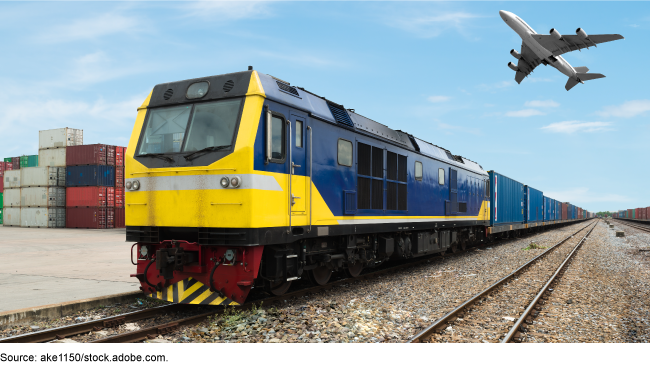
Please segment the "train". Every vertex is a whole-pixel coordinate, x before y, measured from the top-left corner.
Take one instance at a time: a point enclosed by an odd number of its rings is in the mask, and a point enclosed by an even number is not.
[[[574,205],[544,196],[543,192],[494,171],[487,171],[478,163],[403,131],[390,128],[338,103],[249,67],[248,71],[157,84],[139,108],[125,156],[126,241],[133,242],[130,256],[143,292],[149,297],[176,303],[215,305],[243,305],[253,287],[277,296],[286,293],[294,281],[307,278],[316,285],[326,285],[335,271],[355,278],[366,268],[381,266],[384,262],[459,251],[491,240],[587,219],[593,214]]]
[[[650,207],[642,207],[638,208],[622,210],[612,213],[612,218],[618,218],[631,220],[642,221],[646,221],[650,220]]]

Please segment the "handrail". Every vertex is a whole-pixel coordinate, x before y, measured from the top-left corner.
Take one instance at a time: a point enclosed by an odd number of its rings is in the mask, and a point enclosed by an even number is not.
[[[310,233],[312,228],[312,172],[313,158],[312,151],[313,153],[312,144],[312,140],[313,132],[311,126],[307,126],[307,130],[309,131],[309,155],[310,159],[309,164],[309,183],[308,181],[309,187],[309,228],[307,232]]]
[[[287,233],[291,235],[291,230],[292,222],[291,224],[292,204],[292,192],[291,188],[292,184],[293,166],[292,156],[291,133],[291,122],[287,119],[287,123],[289,130],[288,142],[289,158],[289,174],[288,179],[289,177],[288,188],[288,206],[289,224]]]
[[[155,171],[137,172],[129,173],[130,175],[139,174],[163,173],[174,172],[180,172],[201,171],[214,171],[229,170],[236,171],[236,168],[214,168],[212,169],[187,169],[179,170],[181,169],[175,170],[167,170]]]

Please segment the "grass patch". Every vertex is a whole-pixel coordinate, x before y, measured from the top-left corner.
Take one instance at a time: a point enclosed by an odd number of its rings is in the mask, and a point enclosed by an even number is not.
[[[540,249],[547,249],[547,247],[542,246],[534,242],[532,242],[526,247],[521,249],[523,250]]]

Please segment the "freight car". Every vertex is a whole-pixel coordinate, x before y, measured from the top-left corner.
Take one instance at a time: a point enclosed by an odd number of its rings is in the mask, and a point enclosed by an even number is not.
[[[529,229],[524,214],[524,185],[492,171],[488,173],[479,164],[407,133],[389,128],[337,103],[264,73],[248,71],[156,85],[139,110],[125,157],[126,223],[127,241],[134,241],[136,274],[146,295],[172,302],[199,304],[235,304],[244,302],[252,287],[263,287],[272,294],[284,294],[293,281],[306,276],[319,285],[327,283],[334,271],[345,271],[351,276],[358,276],[364,268],[377,266],[387,261],[461,250],[496,236],[515,235]],[[535,220],[541,220],[541,209],[535,208]],[[543,220],[532,225],[543,226]]]

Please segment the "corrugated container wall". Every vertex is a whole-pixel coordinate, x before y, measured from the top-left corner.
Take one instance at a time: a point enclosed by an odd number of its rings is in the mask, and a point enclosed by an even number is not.
[[[106,228],[106,208],[99,208],[95,207],[89,208],[80,208],[68,207],[66,210],[66,228],[90,228],[97,229]]]
[[[125,147],[117,146],[116,149],[116,164],[114,165],[122,167],[124,166],[124,156],[126,148]]]
[[[62,176],[65,177],[65,173],[61,173],[61,170],[67,169],[63,167],[53,167],[45,166],[43,167],[34,167],[21,169],[21,187],[33,187],[56,186],[65,186],[65,179],[61,179]]]
[[[548,197],[545,196],[543,197],[544,203],[543,207],[544,211],[544,221],[553,221],[552,218],[552,199]]]
[[[116,207],[115,210],[115,228],[124,228],[125,226],[125,209]]]
[[[3,224],[3,210],[4,212],[3,203],[3,197],[4,193],[2,192],[0,192],[0,224]]]
[[[490,198],[491,202],[492,212],[490,216],[491,225],[494,226],[503,224],[524,223],[524,185],[501,174],[491,171],[489,172],[491,194]]]
[[[65,227],[65,208],[41,208],[21,207],[21,227],[41,227],[60,228]]]
[[[95,144],[91,145],[72,146],[67,148],[66,159],[66,166],[85,165],[107,165],[106,145],[102,144]]]
[[[112,166],[116,166],[116,146],[110,145],[106,145],[106,165]]]
[[[567,220],[568,218],[568,204],[566,203],[561,203],[561,219],[563,220]]]
[[[39,131],[39,149],[48,149],[72,146],[83,145],[83,130],[79,129],[66,128],[55,129]]]
[[[68,187],[66,193],[66,207],[106,207],[107,203],[107,187]]]
[[[8,188],[10,189],[5,189],[3,193],[4,193],[4,207],[8,208],[11,207],[20,207],[21,195],[21,188]]]
[[[124,207],[125,197],[125,192],[124,188],[115,188],[115,207]]]
[[[19,170],[21,168],[20,163],[20,157],[12,157],[13,170]]]
[[[4,188],[5,190],[9,188],[20,188],[21,184],[21,174],[20,170],[13,170],[9,171],[5,171],[4,178]]]
[[[39,166],[66,166],[66,155],[67,147],[62,147],[64,148],[46,149],[39,150]]]
[[[525,218],[526,222],[543,222],[543,192],[529,186],[525,185],[524,188],[524,192],[525,200],[524,204],[525,212]]]
[[[37,167],[39,166],[39,162],[38,155],[28,155],[24,156],[20,156],[20,164],[21,168],[30,167]]]
[[[124,187],[124,167],[122,166],[116,166],[115,188],[116,187]]]
[[[66,187],[41,187],[21,188],[21,207],[65,207],[66,197]]]
[[[3,225],[6,226],[20,226],[21,222],[21,210],[18,206],[13,208],[4,208],[4,212]]]
[[[68,187],[87,186],[105,186],[110,187],[114,186],[115,167],[102,165],[91,165],[89,166],[68,166],[67,169],[66,184]],[[69,151],[67,156],[70,156]]]

